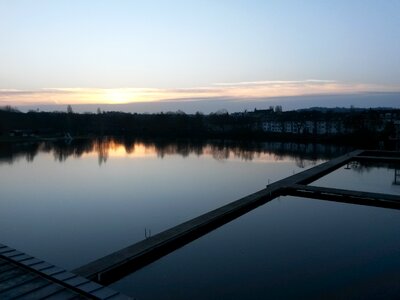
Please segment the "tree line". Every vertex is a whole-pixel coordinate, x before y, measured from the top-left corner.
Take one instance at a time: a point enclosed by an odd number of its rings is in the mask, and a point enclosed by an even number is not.
[[[114,111],[91,113],[74,113],[72,107],[68,106],[66,112],[48,112],[32,111],[24,113],[10,107],[0,109],[0,136],[6,136],[13,132],[22,132],[38,136],[62,135],[67,133],[73,136],[122,136],[176,138],[221,138],[244,139],[287,138],[294,140],[299,139],[325,139],[333,140],[337,139],[341,142],[349,141],[368,142],[376,142],[380,140],[389,140],[396,132],[394,118],[400,118],[400,110],[389,110],[369,109],[337,111],[333,109],[292,111],[284,112],[280,109],[256,110],[230,114],[224,110],[205,115],[199,112],[194,114],[186,114],[181,111],[167,113],[145,114],[118,112]],[[330,137],[307,135],[294,135],[278,133],[268,133],[263,130],[261,124],[266,120],[272,120],[283,122],[287,120],[338,120],[350,129],[351,134]],[[386,118],[388,114],[392,116],[390,120]]]

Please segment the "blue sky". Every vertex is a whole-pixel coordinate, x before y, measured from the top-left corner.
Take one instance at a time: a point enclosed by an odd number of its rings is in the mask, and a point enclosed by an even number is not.
[[[43,103],[118,103],[199,97],[207,91],[206,97],[268,97],[334,93],[389,92],[400,91],[400,0],[372,1],[293,1],[117,1],[88,0],[84,1],[27,1],[0,1],[0,104]],[[271,93],[271,83],[278,82]],[[261,91],[260,86],[269,85]]]

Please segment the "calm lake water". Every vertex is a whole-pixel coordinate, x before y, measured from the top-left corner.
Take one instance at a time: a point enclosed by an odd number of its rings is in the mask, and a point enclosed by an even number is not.
[[[140,270],[111,285],[111,287],[141,299],[338,299],[400,299],[400,211],[395,210],[291,197],[280,197],[227,224]],[[393,184],[394,180],[395,166],[381,165],[363,165],[352,163],[316,181],[312,185],[389,193],[400,196],[400,185]]]
[[[163,141],[149,142],[104,139],[100,141],[75,141],[71,143],[9,144],[0,145],[0,242],[68,269],[73,269],[145,238],[145,232],[154,234],[263,188],[267,184],[304,170],[350,150],[343,147],[307,144],[278,143],[240,144],[216,142],[189,142],[171,143]],[[399,295],[400,269],[400,213],[395,210],[368,207],[289,197],[285,197],[272,201],[113,284],[113,288],[140,299],[222,299],[253,299],[299,297],[340,297],[344,295],[379,295],[386,292],[386,296]],[[353,163],[318,180],[314,185],[374,191],[400,195],[399,186],[393,184],[395,166],[381,165],[361,165]]]

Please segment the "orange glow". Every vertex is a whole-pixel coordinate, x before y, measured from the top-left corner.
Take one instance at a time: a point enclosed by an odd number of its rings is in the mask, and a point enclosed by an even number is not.
[[[216,84],[206,87],[182,88],[159,89],[155,88],[119,88],[115,89],[79,88],[55,88],[32,91],[6,90],[0,90],[0,106],[4,105],[45,104],[118,104],[138,102],[153,102],[174,99],[174,100],[185,99],[226,97],[233,99],[246,99],[265,98],[289,96],[298,96],[324,94],[342,94],[366,92],[396,92],[400,91],[400,86],[375,85],[356,83],[343,83],[334,81],[312,80],[306,80],[302,81],[268,81],[250,82],[222,83]]]
[[[115,104],[119,104],[133,102],[132,95],[128,93],[122,91],[116,90],[107,90],[105,93],[105,97],[107,101],[108,99],[108,103]]]
[[[92,151],[86,153],[82,156],[91,157],[101,155],[108,156],[106,157],[121,158],[127,157],[134,158],[153,157],[157,156],[157,152],[154,146],[150,146],[150,147],[140,143],[135,143],[130,150],[122,144],[118,143],[114,141],[104,142],[96,144],[92,150]]]
[[[156,145],[149,145],[141,143],[135,143],[128,147],[120,143],[111,140],[109,141],[103,141],[95,144],[92,150],[82,155],[82,157],[100,157],[104,160],[111,158],[115,159],[130,158],[148,158],[161,157],[175,155],[179,155],[179,151],[176,144],[172,144],[161,149],[157,149]],[[221,149],[209,145],[202,147],[200,156],[197,152],[192,152],[188,155],[207,158],[211,158],[222,161],[229,159],[229,161],[243,162],[266,163],[272,162],[281,163],[292,161],[292,158],[285,156],[279,156],[265,152],[246,151],[239,149],[232,148],[232,149],[225,148]]]

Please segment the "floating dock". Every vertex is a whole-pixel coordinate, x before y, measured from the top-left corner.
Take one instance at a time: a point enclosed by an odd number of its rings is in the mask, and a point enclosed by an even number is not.
[[[360,205],[395,209],[400,209],[400,197],[395,195],[378,193],[374,193],[358,191],[330,188],[295,184],[286,188],[285,191],[285,195],[295,196],[320,200],[325,200]]]
[[[268,185],[264,189],[204,214],[200,216],[164,231],[139,242],[94,261],[69,272],[0,244],[0,299],[6,298],[19,297],[27,299],[39,299],[45,297],[67,299],[71,298],[82,299],[131,299],[99,284],[109,284],[173,251],[194,240],[269,201],[279,196],[290,195],[316,199],[395,209],[400,209],[400,196],[385,194],[320,187],[307,185],[351,161],[377,161],[395,163],[400,162],[400,152],[385,152],[357,150]]]
[[[314,187],[306,186],[310,183],[331,172],[349,162],[371,156],[386,161],[398,161],[400,153],[388,152],[368,152],[361,150],[357,150],[271,184],[264,189],[195,218],[106,256],[74,270],[74,272],[97,282],[108,284],[148,264],[232,220],[265,203],[281,195],[291,195],[357,204],[399,209],[400,205],[400,196]]]
[[[4,245],[0,244],[0,299],[62,299],[98,299],[121,300],[127,300],[131,298],[110,289],[99,284],[55,266],[47,262],[43,261]]]

